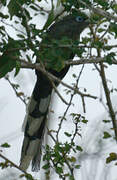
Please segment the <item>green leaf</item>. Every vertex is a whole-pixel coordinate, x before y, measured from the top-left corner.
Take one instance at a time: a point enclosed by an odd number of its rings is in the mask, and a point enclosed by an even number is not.
[[[54,19],[54,14],[53,9],[52,9],[45,24],[43,28],[43,29],[47,29],[52,23]]]
[[[63,169],[60,167],[56,167],[56,172],[59,174],[63,173]]]
[[[7,161],[3,162],[2,163],[1,161],[0,166],[2,169],[9,167],[9,162]]]
[[[9,37],[7,45],[6,43],[2,49],[3,54],[0,58],[0,78],[4,77],[8,72],[11,72],[16,66],[16,71],[15,75],[17,75],[19,71],[20,67],[20,63],[18,63],[16,59],[18,59],[20,55],[20,47],[23,47],[24,45],[23,41],[21,41],[15,40]]]
[[[76,162],[76,158],[73,156],[69,157],[71,158],[67,158],[69,161],[75,163]]]
[[[19,73],[21,65],[22,64],[18,61],[16,61],[15,71],[15,75],[13,76],[15,76]]]
[[[9,148],[11,146],[7,143],[5,143],[0,146],[4,148]]]
[[[71,148],[71,144],[68,144],[68,142],[66,142],[64,147],[64,151],[69,152]]]
[[[76,170],[77,169],[80,169],[81,165],[75,165]]]
[[[11,58],[7,55],[3,55],[0,59],[0,78],[4,77],[8,72],[11,72],[16,65],[16,62],[10,59]]]
[[[25,14],[29,21],[30,20],[33,18],[30,16],[30,13],[25,7],[24,12],[25,10]]]
[[[82,120],[82,122],[86,124],[87,122],[88,124],[88,120],[84,120],[86,119]]]
[[[15,20],[14,22],[17,24],[19,24],[19,21]]]
[[[91,20],[95,22],[97,21],[98,22],[99,21],[101,16],[95,13],[91,16]]]
[[[69,178],[71,180],[75,180],[73,176],[71,174]]]
[[[112,121],[108,120],[103,120],[104,123],[110,123]]]
[[[82,153],[83,150],[81,146],[76,146],[76,150],[81,151]]]
[[[72,74],[73,78],[77,78],[76,74]]]
[[[54,145],[54,150],[57,156],[60,157],[61,157],[59,153],[59,152],[63,152],[64,151],[62,145],[60,143],[56,143],[55,147]]]
[[[100,33],[106,30],[102,28],[99,28],[98,31]]]
[[[117,4],[115,4],[111,7],[117,12]]]
[[[112,152],[108,155],[110,156],[106,159],[106,163],[111,163],[109,162],[113,161],[117,160],[117,153]]]
[[[13,1],[15,0],[10,0],[10,1],[7,7],[8,7],[8,8],[11,18],[11,20],[13,16],[18,14],[19,10],[20,11],[19,7],[17,3],[17,0]]]
[[[36,11],[39,11],[39,9],[33,5],[31,5],[30,8]]]
[[[108,2],[109,1],[103,0],[104,1],[101,0],[96,1],[99,3],[97,4],[101,4],[99,5],[103,6],[104,9],[107,9],[109,5]]]
[[[111,137],[111,136],[108,132],[104,132],[104,134],[103,138],[106,139]]]
[[[7,0],[1,0],[1,3],[5,6],[6,6]]]
[[[25,36],[21,34],[17,34],[17,38],[18,37],[22,39],[26,38],[25,37]]]
[[[31,63],[31,59],[29,55],[27,54],[26,53],[26,57],[29,63],[30,61]]]
[[[64,132],[65,135],[69,137],[70,137],[72,136],[73,135],[67,132]]]
[[[4,15],[4,14],[0,12],[0,17],[6,19],[10,17],[8,15]]]
[[[112,64],[112,60],[114,60],[116,55],[114,52],[109,53],[106,57],[105,56],[107,63],[108,61],[109,66],[110,65]]]
[[[27,174],[22,174],[21,173],[20,178],[26,177],[27,180],[34,180],[33,176],[31,174],[25,173]]]
[[[46,170],[47,169],[50,167],[48,163],[46,164],[42,167],[42,168]]]
[[[115,38],[117,38],[117,24],[113,23],[111,23],[110,26],[110,31],[115,33]]]
[[[104,44],[101,40],[100,42],[98,38],[93,42],[92,41],[92,46],[93,46],[98,49],[99,48],[103,48]]]

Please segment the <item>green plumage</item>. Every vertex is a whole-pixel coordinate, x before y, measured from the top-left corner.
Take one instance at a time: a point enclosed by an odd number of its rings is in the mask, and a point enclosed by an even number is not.
[[[72,47],[62,47],[65,45],[71,45],[79,39],[80,35],[80,34],[88,25],[89,24],[88,19],[86,15],[80,12],[78,12],[74,15],[69,15],[63,18],[63,19],[56,22],[48,29],[46,35],[43,39],[40,48],[40,55],[38,60],[37,58],[37,62],[41,62],[45,64],[46,69],[55,76],[61,79],[65,76],[69,69],[69,66],[64,66],[64,62],[68,60],[73,58],[75,56],[75,52],[73,51]],[[41,147],[44,131],[44,129],[46,121],[46,117],[48,112],[48,108],[50,103],[50,99],[52,90],[52,85],[47,76],[42,73],[43,72],[36,71],[37,79],[37,81],[34,89],[32,95],[27,112],[27,117],[26,115],[27,122],[26,122],[23,145],[22,150],[20,167],[23,169],[27,169],[30,163],[31,160],[32,162],[32,170],[35,171],[39,170],[40,166],[41,154]],[[58,85],[57,83],[54,84]]]
[[[74,59],[72,58],[76,55],[75,54],[73,51],[72,45],[77,41],[79,40],[80,33],[86,28],[89,23],[86,15],[80,12],[79,12],[75,15],[70,15],[65,17],[61,20],[55,23],[51,26],[47,32],[45,37],[42,42],[40,48],[40,56],[39,60],[46,64],[47,69],[51,69],[51,68],[57,71],[58,71],[62,70],[64,66],[64,62],[70,59]],[[77,22],[76,19],[77,17],[81,17],[83,18],[83,22]],[[68,47],[61,47],[63,46],[67,45],[66,46]]]

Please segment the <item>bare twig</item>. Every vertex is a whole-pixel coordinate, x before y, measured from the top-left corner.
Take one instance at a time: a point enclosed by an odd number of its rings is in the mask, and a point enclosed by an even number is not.
[[[76,136],[78,132],[78,128],[77,125],[78,127],[78,122],[75,123],[75,128],[72,139],[71,140],[71,145],[73,143]]]
[[[76,0],[86,6],[87,8],[91,10],[95,13],[107,18],[107,19],[116,21],[117,23],[117,17],[111,14],[110,13],[103,10],[99,8],[95,8],[93,5],[89,5],[85,2],[81,0]]]
[[[48,128],[49,127],[46,127],[48,132],[47,132],[54,142],[56,145],[57,141],[52,135],[51,132]]]
[[[16,87],[17,86],[13,84],[10,80],[8,74],[5,78],[13,89],[17,97],[20,98],[21,101],[26,105],[27,105],[26,100],[26,99],[21,97],[21,95],[17,92]],[[21,94],[23,94],[22,92]]]
[[[62,118],[61,119],[60,123],[59,123],[57,132],[56,136],[57,142],[58,140],[59,132],[60,132],[62,124],[69,109],[72,103],[73,98],[75,94],[75,90],[72,95],[71,93],[71,97],[69,103],[69,104],[66,109],[64,113]],[[75,88],[77,88],[81,75],[84,67],[84,65],[83,65],[80,72],[78,77],[76,81]]]
[[[51,78],[49,77],[51,76],[47,76],[47,77],[52,85],[52,86],[59,97],[66,105],[68,105],[67,101],[64,99],[57,89],[55,84]],[[42,69],[46,71],[46,70],[44,65],[41,61],[40,64],[42,68]]]
[[[100,92],[99,101],[107,112],[108,112],[108,108],[104,102],[103,101],[103,91],[102,87],[103,89],[102,84],[101,82],[100,87]],[[100,71],[99,72],[100,74]]]
[[[12,24],[10,24],[6,22],[2,19],[0,21],[4,24],[14,29],[16,32],[20,32],[21,33],[25,36],[27,35],[22,31],[18,29]]]
[[[94,48],[97,49],[97,47],[93,46],[95,47],[88,45],[76,45],[72,44],[74,45],[68,44],[69,45],[64,44],[66,45],[58,45],[58,47],[63,48],[67,48],[65,47],[70,48],[68,47],[73,48],[79,48],[77,49],[84,48],[89,48],[87,49],[91,48],[90,49]],[[16,50],[27,50],[30,48],[28,47],[19,47],[17,48],[11,48],[6,51],[10,52],[14,52]],[[35,45],[33,45],[35,49],[36,48],[40,46],[40,44],[42,48],[43,47],[48,48],[52,48],[53,46],[54,45],[43,44],[42,46],[41,44],[41,42]],[[105,45],[104,44],[103,49],[108,49],[117,48],[117,47],[116,43],[115,45]],[[92,57],[88,60],[90,61],[91,59],[93,62],[94,59],[92,58],[96,58],[97,62],[99,59],[100,59],[101,62],[101,58],[99,58],[97,59],[97,57]],[[29,40],[27,38],[26,37],[25,41]],[[68,61],[65,63],[70,63]],[[30,38],[33,39],[33,36]],[[103,61],[104,61],[103,57],[102,60]],[[116,61],[115,64],[117,64]],[[83,59],[85,60],[84,57]]]
[[[0,157],[2,158],[9,163],[10,163],[10,166],[12,166],[16,168],[22,172],[26,175],[28,176],[29,174],[25,171],[22,169],[17,165],[13,162],[0,153]],[[30,176],[31,176],[31,175],[30,174]]]
[[[62,117],[58,126],[58,131],[57,129],[56,138],[58,142],[59,140],[59,138],[58,138],[60,130],[61,130],[62,124],[65,119],[65,117],[71,105],[74,94],[72,94],[70,99],[69,104],[66,109]]]
[[[22,13],[22,16],[24,23],[23,23],[26,30],[27,36],[29,41],[28,45],[29,44],[30,49],[34,50],[35,48],[33,44],[31,34],[32,36],[32,32],[29,25],[28,24],[28,18],[23,7],[22,7],[18,1],[16,1],[17,5],[19,6]]]
[[[66,65],[74,65],[87,64],[94,64],[92,63],[99,64],[101,62],[108,63],[106,59],[106,57],[92,57],[90,58],[86,59],[88,58],[83,58],[79,60],[69,61],[65,62]],[[113,64],[117,65],[117,61],[113,59],[112,61],[112,65]]]
[[[41,67],[40,67],[38,63],[34,64],[33,64],[26,62],[25,63],[23,62],[25,64],[22,64],[22,68],[29,68],[36,69],[40,71],[48,77],[48,76],[53,80],[57,82],[70,89],[74,91],[76,91],[74,92],[82,96],[91,98],[95,99],[98,97],[88,94],[87,94],[80,92],[78,88],[75,88],[71,86],[66,83],[65,83],[61,80],[52,74],[47,71]]]
[[[115,135],[116,142],[117,140],[117,130],[116,117],[112,104],[110,96],[109,88],[108,87],[105,73],[104,66],[103,62],[98,63],[100,64],[100,69],[97,68],[98,71],[100,75],[102,81],[103,87],[105,94],[108,108],[110,117],[111,117],[114,131]],[[91,30],[94,40],[97,38],[96,34],[91,27]],[[99,47],[97,50],[98,57],[100,58],[101,56],[101,50]]]
[[[117,127],[116,120],[117,122],[116,117],[116,116],[113,108],[110,96],[109,88],[108,87],[106,78],[103,64],[101,63],[100,62],[100,67],[101,69],[100,74],[102,81],[103,87],[104,89],[107,102],[107,105],[109,110],[109,114],[112,120],[114,132],[115,132],[115,138],[117,142]]]
[[[106,61],[106,57],[93,57],[89,58],[88,59],[86,58],[82,58],[79,60],[75,60],[73,61],[69,59],[69,60],[65,62],[65,65],[75,65],[90,64],[94,64],[92,63],[99,64],[101,62],[105,63],[109,63]],[[40,66],[40,64],[38,63],[34,63],[36,64],[28,63],[27,65],[26,61],[18,59],[14,57],[12,58],[15,60],[19,60],[21,63],[21,68],[24,68],[35,69],[35,66]],[[113,64],[117,65],[117,61],[114,59],[112,59],[112,64]]]
[[[38,9],[42,12],[44,12],[48,14],[50,13],[50,10],[43,9],[45,8],[38,5],[40,4],[35,3],[34,1],[33,3],[37,8],[38,6]]]
[[[79,74],[78,78],[76,82],[77,87],[79,82],[79,81],[84,68],[84,63]],[[85,96],[81,96],[83,108],[84,114],[86,111],[85,104],[84,97]]]
[[[58,47],[62,48],[66,47],[64,48],[79,48],[77,49],[82,48],[98,48],[94,46],[94,47],[90,45],[85,45],[81,43],[83,42],[79,42],[79,44],[78,45],[74,44],[59,44]],[[117,44],[113,45],[105,45],[104,44],[103,49],[112,48],[117,48]],[[52,48],[54,46],[51,44],[44,44],[43,42],[42,47]],[[35,45],[35,48],[40,46],[40,43],[39,43]]]
[[[54,83],[50,78],[50,80],[52,85],[55,91],[61,100],[67,105],[69,105],[69,104],[62,96],[59,92]]]

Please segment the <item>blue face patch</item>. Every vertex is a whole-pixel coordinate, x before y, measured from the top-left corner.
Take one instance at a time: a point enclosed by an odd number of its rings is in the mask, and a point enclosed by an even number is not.
[[[82,22],[84,20],[83,17],[79,16],[77,16],[76,19],[77,22]]]

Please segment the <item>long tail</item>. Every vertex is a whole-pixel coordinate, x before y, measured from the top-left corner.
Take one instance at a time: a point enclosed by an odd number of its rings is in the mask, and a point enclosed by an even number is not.
[[[37,171],[40,169],[41,151],[41,147],[44,133],[44,129],[46,121],[46,117],[47,115],[48,109],[50,102],[52,89],[52,85],[48,79],[45,75],[38,71],[36,71],[37,77],[37,81],[28,106],[27,111],[26,119],[25,120],[26,124],[24,132],[25,132],[24,137],[23,145],[22,147],[20,167],[25,170],[27,169],[30,163],[31,160],[32,162],[32,171]],[[61,79],[65,76],[69,68],[69,66],[68,66],[64,68],[59,72],[58,72],[54,70],[49,70],[52,74]],[[56,81],[55,83],[56,87],[58,84]]]
[[[28,106],[27,109],[27,113],[24,124],[26,124],[25,129],[24,138],[21,155],[20,166],[23,170],[26,170],[28,167],[31,161],[32,161],[32,171],[37,171],[40,169],[41,151],[42,139],[43,139],[45,123],[46,123],[46,118],[51,97],[52,87],[48,79],[44,75],[39,72],[37,75],[37,81]]]

